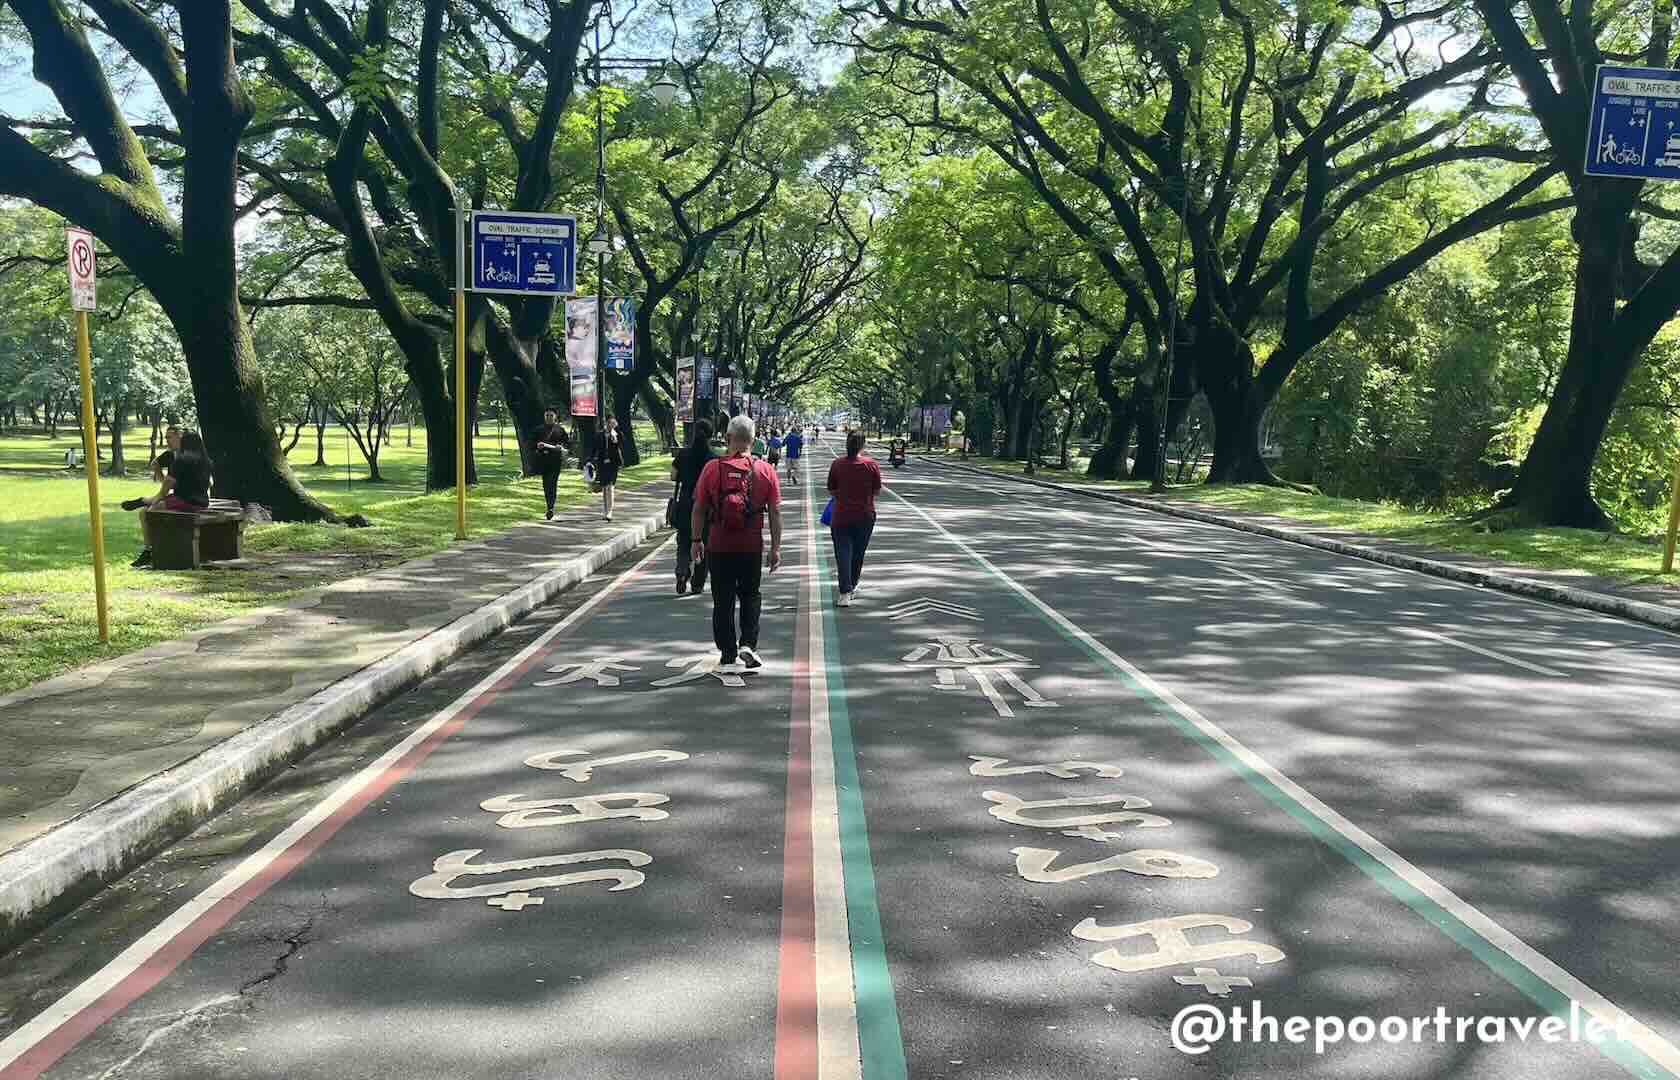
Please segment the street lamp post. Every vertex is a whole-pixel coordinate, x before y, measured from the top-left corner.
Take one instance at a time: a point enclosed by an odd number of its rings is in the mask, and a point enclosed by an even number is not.
[[[598,373],[603,371],[606,358],[604,316],[605,262],[612,246],[605,215],[606,174],[604,152],[604,104],[602,92],[604,71],[659,71],[659,76],[650,88],[656,104],[663,110],[674,101],[678,87],[666,72],[667,62],[663,60],[637,57],[617,57],[607,60],[602,55],[600,24],[602,19],[612,17],[611,0],[604,0],[594,21],[593,86],[596,98],[595,125],[597,159],[596,178],[596,227],[586,246],[588,252],[596,256],[596,357]],[[609,384],[604,374],[598,376],[598,423],[604,425],[608,402],[607,393]],[[673,438],[675,430],[675,407],[673,399]]]
[[[740,250],[737,238],[731,233],[722,233],[703,244],[699,251],[696,266],[697,308],[691,342],[696,359],[697,375],[699,362],[705,348],[704,319],[704,274],[706,258],[711,244],[714,240],[726,255],[732,255]],[[722,344],[724,329],[723,322],[720,316],[717,323],[716,348],[713,355],[712,368],[713,379],[712,392],[715,396],[717,382],[724,374],[722,363],[724,358]],[[712,399],[712,406],[714,411],[721,407],[726,413],[730,411],[729,402]],[[698,402],[700,389],[697,382],[695,393]],[[673,387],[676,378],[673,373]]]

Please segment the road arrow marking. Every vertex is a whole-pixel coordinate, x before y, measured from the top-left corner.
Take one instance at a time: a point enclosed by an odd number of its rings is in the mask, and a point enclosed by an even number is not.
[[[975,609],[929,597],[921,597],[898,603],[887,608],[884,613],[889,619],[894,620],[913,617],[930,612],[976,621],[984,621]]]

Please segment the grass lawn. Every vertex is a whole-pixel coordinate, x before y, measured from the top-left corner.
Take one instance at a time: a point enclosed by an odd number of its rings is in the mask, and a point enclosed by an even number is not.
[[[279,524],[247,527],[245,553],[264,563],[295,554],[283,573],[262,567],[175,572],[133,570],[129,564],[141,548],[137,517],[118,508],[121,501],[156,490],[143,472],[146,442],[138,439],[129,479],[100,477],[112,635],[109,646],[98,644],[84,476],[62,471],[64,449],[79,442],[73,433],[68,437],[12,436],[0,438],[0,694],[92,661],[128,652],[336,580],[441,550],[454,541],[454,492],[424,493],[424,432],[417,429],[410,449],[400,428],[380,458],[387,483],[371,484],[356,446],[329,430],[325,467],[316,467],[314,441],[307,437],[290,456],[304,484],[336,510],[363,513],[374,527],[354,530],[338,526]],[[499,455],[493,429],[486,425],[477,443],[480,483],[469,492],[469,534],[479,540],[541,515],[541,478],[518,478],[518,455],[510,433]],[[625,486],[668,477],[669,460],[661,455],[622,473]],[[561,478],[559,505],[570,506],[592,498],[575,470]]]
[[[1495,533],[1481,532],[1458,516],[1383,503],[1315,495],[1290,489],[1243,485],[1186,484],[1170,486],[1167,498],[1199,504],[1210,509],[1276,515],[1319,529],[1352,531],[1489,558],[1516,565],[1602,576],[1629,583],[1651,584],[1665,580],[1660,573],[1663,548],[1650,540],[1577,529],[1555,528],[1512,529]],[[1142,481],[1092,481],[1083,476],[1084,461],[1077,461],[1070,471],[1040,466],[1035,476],[1045,481],[1075,483],[1130,494],[1147,494],[1149,484]],[[1021,476],[1023,464],[969,456],[966,464],[1007,475]],[[1680,574],[1665,579],[1680,586]]]

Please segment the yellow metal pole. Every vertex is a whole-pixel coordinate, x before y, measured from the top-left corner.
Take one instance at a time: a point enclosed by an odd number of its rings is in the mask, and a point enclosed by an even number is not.
[[[456,510],[456,540],[467,539],[466,486],[466,450],[468,434],[467,421],[465,254],[458,251],[455,312],[456,378],[455,392],[456,406],[455,432]],[[468,241],[458,226],[457,243],[462,246]]]
[[[1663,574],[1672,573],[1676,547],[1677,530],[1680,530],[1680,455],[1677,455],[1675,470],[1671,493],[1671,507],[1668,522],[1665,550],[1662,570]]]
[[[77,335],[82,401],[82,424],[85,468],[88,490],[99,639],[102,644],[108,644],[110,639],[105,568],[105,555],[102,516],[99,493],[98,463],[91,365],[91,348],[88,315],[87,311],[77,311]]]

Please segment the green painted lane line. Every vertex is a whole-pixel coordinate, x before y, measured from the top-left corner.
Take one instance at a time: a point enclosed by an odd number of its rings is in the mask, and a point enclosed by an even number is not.
[[[895,995],[886,955],[868,833],[849,715],[844,673],[839,654],[839,630],[835,606],[824,603],[824,661],[829,692],[829,719],[833,742],[847,911],[851,940],[859,1038],[864,1080],[906,1080],[908,1074]],[[818,544],[818,595],[826,597],[830,585],[831,553],[821,537]]]

